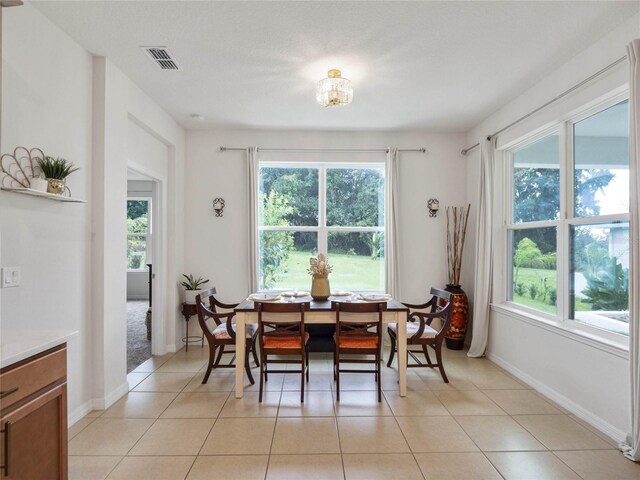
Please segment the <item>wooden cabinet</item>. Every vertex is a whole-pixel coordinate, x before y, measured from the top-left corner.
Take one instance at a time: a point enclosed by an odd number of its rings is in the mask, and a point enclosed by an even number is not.
[[[25,480],[67,480],[67,409],[66,386],[66,344],[64,344],[0,370],[0,431],[0,479]]]

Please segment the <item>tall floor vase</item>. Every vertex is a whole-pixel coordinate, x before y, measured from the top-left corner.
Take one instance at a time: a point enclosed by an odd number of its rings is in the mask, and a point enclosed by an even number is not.
[[[468,299],[466,294],[460,285],[455,285],[447,284],[445,290],[451,293],[451,300],[453,303],[453,310],[451,326],[445,336],[446,347],[451,350],[462,350],[464,346],[464,342],[466,334],[469,308]]]

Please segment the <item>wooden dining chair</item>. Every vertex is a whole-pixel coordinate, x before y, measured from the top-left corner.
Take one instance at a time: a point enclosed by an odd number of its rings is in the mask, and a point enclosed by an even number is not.
[[[432,297],[429,301],[423,304],[416,304],[402,303],[410,309],[407,324],[407,354],[415,360],[416,364],[407,364],[407,368],[425,367],[432,368],[438,367],[445,384],[449,382],[444,369],[442,357],[442,346],[446,333],[451,325],[453,306],[450,293],[440,289],[432,288],[430,292]],[[391,351],[387,366],[390,367],[397,349],[397,324],[393,323],[388,325],[388,331],[391,341]],[[432,347],[435,351],[437,363],[432,363],[427,347]],[[439,319],[440,323],[439,329],[435,329],[431,325],[434,319]],[[415,353],[423,353],[427,363],[422,363]],[[412,351],[408,348],[412,345],[421,346],[421,351]],[[429,309],[429,312],[412,311]]]
[[[235,308],[238,304],[226,304],[219,301],[214,297],[216,289],[212,288],[201,292],[196,297],[196,304],[199,324],[209,345],[209,360],[207,369],[202,383],[206,384],[213,368],[236,368],[232,358],[229,364],[220,365],[222,354],[229,353],[235,354],[235,350],[224,351],[226,346],[235,346],[236,338],[236,325],[233,321],[234,311],[224,313],[218,312],[216,308],[231,309]],[[245,369],[251,384],[255,383],[249,364],[249,354],[252,353],[256,366],[260,366],[256,350],[257,328],[256,324],[247,324],[245,331],[246,338],[245,357]],[[212,330],[207,323],[208,319],[213,319],[215,326]]]
[[[381,402],[381,385],[380,370],[382,335],[382,321],[383,313],[387,308],[386,302],[366,303],[332,302],[332,308],[336,313],[336,325],[334,363],[334,374],[336,381],[336,400],[340,402],[340,373],[374,373],[378,392],[378,401]],[[361,369],[345,369],[341,367],[341,363],[356,363],[375,364],[374,371]],[[349,357],[343,358],[343,355],[372,355],[374,359],[366,359]]]
[[[259,402],[262,402],[263,394],[263,384],[268,380],[268,373],[299,373],[301,377],[301,402],[304,403],[304,394],[305,374],[307,382],[309,378],[307,343],[310,335],[305,331],[304,320],[305,312],[309,311],[310,302],[292,303],[255,302],[255,307],[258,313],[258,336],[260,348],[260,367]],[[300,370],[288,370],[284,369],[272,370],[268,369],[270,364],[300,364]],[[281,357],[289,357],[294,356],[299,358],[292,359]],[[268,358],[271,356],[278,356],[278,358]]]

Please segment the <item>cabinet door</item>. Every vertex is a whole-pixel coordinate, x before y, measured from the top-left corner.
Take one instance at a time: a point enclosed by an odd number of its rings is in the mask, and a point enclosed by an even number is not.
[[[2,457],[1,480],[67,480],[67,432],[66,409],[66,384],[61,384],[50,389],[34,399],[3,416],[1,421],[2,431],[0,438]]]

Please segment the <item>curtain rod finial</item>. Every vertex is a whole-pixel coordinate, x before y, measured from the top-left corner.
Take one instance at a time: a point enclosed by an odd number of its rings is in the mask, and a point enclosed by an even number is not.
[[[220,152],[222,152],[226,151],[226,147],[222,146],[220,146],[219,149]]]

